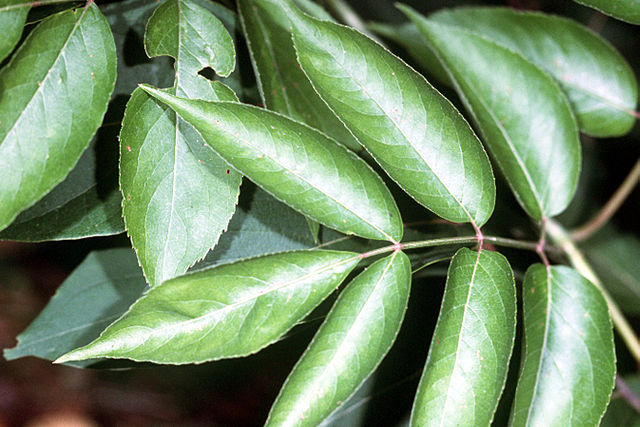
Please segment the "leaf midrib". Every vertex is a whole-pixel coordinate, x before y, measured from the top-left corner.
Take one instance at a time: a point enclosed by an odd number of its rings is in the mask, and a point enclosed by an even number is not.
[[[444,183],[438,174],[434,173],[430,165],[412,143],[412,142],[405,134],[398,124],[392,117],[370,93],[363,84],[350,73],[350,71],[343,67],[340,63],[329,50],[325,50],[331,57],[338,66],[350,76],[352,80],[356,82],[367,95],[369,97],[391,122],[400,133],[407,143],[423,162],[428,169],[450,196],[458,205],[469,219],[471,224],[476,225],[475,218],[472,217],[466,208],[462,203],[451,191]],[[393,54],[382,47],[386,53],[393,55]],[[361,144],[370,152],[369,148],[365,144]],[[338,25],[328,22],[322,22],[327,24]],[[312,81],[311,83],[317,93],[318,93]],[[345,26],[345,29],[349,30],[351,29]],[[295,47],[295,35],[293,38]],[[418,76],[424,79],[425,78],[418,74]],[[342,123],[342,119],[336,115],[340,120]],[[309,20],[314,18],[305,18]],[[319,39],[313,38],[317,41]],[[354,30],[352,31],[356,32],[358,31]],[[377,158],[379,156],[373,156]],[[359,35],[362,34],[358,32]]]

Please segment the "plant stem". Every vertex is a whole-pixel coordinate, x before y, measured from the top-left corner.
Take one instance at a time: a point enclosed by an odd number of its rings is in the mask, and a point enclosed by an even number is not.
[[[623,182],[610,199],[593,218],[581,226],[575,229],[571,233],[571,238],[575,241],[581,241],[589,237],[597,231],[613,216],[633,190],[640,178],[640,159],[639,159]]]
[[[356,12],[352,9],[350,5],[343,0],[327,0],[326,3],[333,12],[343,23],[356,29],[370,38],[379,44],[386,47],[383,41],[374,34],[370,32],[364,22]]]
[[[631,406],[635,409],[636,412],[640,413],[640,399],[620,376],[621,375],[616,375],[615,382],[617,391],[622,398]]]
[[[640,342],[638,338],[622,312],[610,295],[603,286],[601,282],[585,258],[572,240],[568,232],[560,225],[554,221],[548,219],[547,224],[547,231],[552,240],[567,254],[571,263],[582,275],[593,283],[602,293],[608,305],[613,324],[616,329],[621,336],[627,347],[637,363],[640,363]]]
[[[449,245],[463,245],[476,243],[480,242],[477,235],[471,236],[440,238],[403,243],[399,243],[384,247],[360,254],[359,257],[362,259],[394,251],[415,249]],[[538,250],[538,242],[526,241],[494,236],[485,236],[483,238],[484,242],[489,242],[496,245],[534,251]]]

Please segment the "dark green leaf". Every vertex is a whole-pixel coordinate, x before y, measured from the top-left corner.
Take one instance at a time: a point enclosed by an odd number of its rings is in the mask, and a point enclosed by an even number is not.
[[[640,240],[633,234],[620,232],[611,226],[605,228],[592,239],[585,243],[584,248],[585,253],[591,262],[599,277],[609,292],[624,311],[634,315],[640,315]]]
[[[266,424],[268,426],[316,426],[349,398],[375,369],[391,347],[399,331],[407,306],[411,280],[411,265],[407,256],[400,251],[376,262],[353,280],[341,294],[305,352],[288,377],[273,406]]]
[[[30,7],[25,5],[19,0],[0,0],[0,28],[2,28],[3,35],[0,39],[0,62],[10,54],[20,39]]]
[[[300,251],[271,255],[219,266],[189,274],[170,280],[152,288],[119,319],[108,327],[97,340],[58,359],[57,363],[100,357],[117,358],[173,364],[196,363],[223,358],[243,356],[254,353],[274,342],[301,320],[336,288],[360,260],[355,253],[330,251]]]
[[[15,348],[4,350],[5,359],[11,360],[30,355],[52,360],[73,349],[91,342],[107,326],[119,317],[134,302],[139,298],[146,286],[145,280],[132,250],[123,248],[92,252],[65,281],[45,308],[26,330],[18,336],[18,344]],[[85,366],[89,362],[74,362],[73,365]]]
[[[182,274],[214,246],[235,211],[242,176],[233,170],[206,145],[199,134],[165,105],[159,103],[138,88],[128,102],[120,136],[120,185],[124,196],[123,209],[126,226],[146,277],[152,285]],[[235,67],[235,53],[232,40],[221,22],[207,10],[188,0],[168,0],[156,9],[146,26],[145,43],[147,52],[151,57],[166,55],[175,58],[175,83],[170,92],[181,96],[215,101],[222,100],[232,101],[238,100],[229,88],[198,75],[200,69],[209,66],[221,75],[229,75]]]
[[[289,19],[280,9],[271,14],[262,13],[253,0],[243,0],[238,2],[238,8],[243,25],[243,29],[251,55],[253,65],[264,106],[269,109],[281,113],[318,129],[357,152],[361,147],[340,121],[317,95],[304,73],[297,65],[295,52],[289,29]]]
[[[571,200],[576,189],[580,166],[580,149],[577,126],[566,97],[554,81],[543,71],[520,55],[487,39],[461,28],[426,19],[406,6],[399,6],[412,20],[435,51],[455,83],[457,90],[481,131],[483,138],[506,177],[517,198],[527,213],[536,220],[555,215],[563,211]]]
[[[512,270],[506,258],[498,253],[485,250],[479,253],[463,248],[458,251],[452,260],[448,273],[444,298],[413,408],[411,426],[449,425],[456,426],[482,426],[490,424],[504,386],[515,337],[516,309],[515,285]]]
[[[640,0],[573,0],[579,3],[591,7],[598,10],[607,15],[612,16],[623,21],[635,24],[640,24]]]
[[[298,60],[317,92],[394,180],[416,200],[441,217],[456,222],[471,222],[479,226],[485,223],[493,211],[495,192],[492,170],[482,146],[466,122],[453,106],[443,97],[421,76],[385,49],[354,29],[311,18],[284,0],[253,0],[269,13],[277,8],[288,13],[293,26],[294,44],[298,54]]]
[[[597,426],[606,408],[614,385],[615,367],[615,358],[612,328],[606,301],[599,290],[572,268],[561,266],[546,267],[541,264],[535,264],[528,269],[523,282],[524,340],[524,351],[522,365],[511,416],[511,425],[566,425]]]
[[[246,105],[229,102],[209,102],[180,98],[147,86],[141,86],[144,90],[173,108],[179,115],[196,128],[207,142],[226,160],[238,170],[277,198],[314,220],[342,232],[379,240],[399,241],[402,236],[402,223],[398,209],[390,193],[378,175],[360,158],[320,132],[273,112]]]
[[[102,120],[115,81],[116,71],[116,57],[114,43],[108,24],[95,5],[90,3],[86,8],[66,11],[47,18],[32,31],[6,67],[0,71],[0,87],[3,95],[0,101],[0,177],[2,184],[0,191],[0,229],[5,229],[17,215],[40,199],[65,177],[77,162]]]
[[[637,104],[638,92],[637,82],[633,72],[623,57],[605,40],[587,28],[569,19],[538,13],[516,11],[508,8],[461,8],[442,11],[430,16],[433,20],[458,27],[476,33],[519,53],[551,75],[565,91],[575,113],[581,130],[586,133],[600,137],[623,135],[631,129],[635,120],[632,113]]]

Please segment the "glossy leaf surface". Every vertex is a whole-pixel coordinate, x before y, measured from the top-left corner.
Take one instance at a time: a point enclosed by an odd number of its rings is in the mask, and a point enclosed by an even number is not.
[[[97,340],[60,358],[57,362],[103,357],[172,364],[195,363],[251,354],[274,342],[301,320],[336,288],[360,260],[354,253],[331,251],[300,251],[270,255],[211,268],[172,279],[152,288],[119,319],[105,330]]]
[[[276,9],[269,13],[262,12],[253,0],[243,0],[238,2],[238,9],[243,25],[243,29],[251,55],[253,65],[264,106],[322,131],[346,146],[356,151],[362,148],[359,144],[317,94],[296,61],[296,55],[289,30],[290,25],[289,20],[282,10]],[[318,14],[319,19],[327,16]]]
[[[640,24],[640,0],[573,0],[579,3],[594,8],[607,15],[614,17],[623,21],[638,25]]]
[[[504,386],[515,337],[516,309],[516,297],[513,273],[507,259],[499,253],[485,250],[479,253],[463,248],[458,251],[452,260],[448,272],[444,297],[438,320],[414,403],[411,420],[411,426],[445,425],[450,426],[466,425],[481,426],[490,424]]]
[[[409,16],[437,53],[478,126],[485,141],[520,203],[528,214],[536,220],[558,214],[564,210],[575,193],[580,167],[580,149],[577,127],[566,97],[552,79],[540,69],[517,54],[480,36],[460,28],[426,19],[406,6],[400,8]]]
[[[213,247],[234,213],[242,175],[229,169],[228,165],[208,147],[194,129],[165,105],[158,102],[138,88],[128,102],[120,136],[120,184],[124,196],[123,209],[126,226],[146,277],[152,285],[182,274]],[[175,58],[175,83],[170,92],[183,96],[209,100],[237,100],[232,91],[218,82],[214,83],[197,74],[200,69],[210,65],[220,75],[229,75],[235,67],[235,53],[232,39],[220,21],[207,10],[188,0],[170,0],[159,6],[149,20],[145,34],[145,47],[150,57],[166,55]]]
[[[129,249],[120,248],[91,252],[87,257],[62,284],[44,309],[25,331],[18,336],[18,344],[15,348],[4,350],[4,356],[9,360],[31,355],[46,359],[52,360],[73,349],[87,344],[97,337],[102,330],[114,321],[138,299],[147,286],[133,251]],[[74,362],[73,365],[85,366],[88,362]]]
[[[364,161],[342,146],[314,129],[273,112],[242,104],[227,102],[207,102],[180,98],[144,85],[145,90],[161,101],[166,103],[198,130],[208,144],[235,168],[280,200],[314,220],[342,232],[372,239],[398,241],[402,238],[402,223],[398,209],[389,191],[380,178]]]
[[[597,426],[608,404],[614,383],[615,369],[615,360],[612,327],[606,302],[599,290],[572,268],[561,266],[546,267],[541,264],[535,264],[528,269],[523,284],[524,338],[524,354],[511,417],[511,425],[572,425]]]
[[[507,8],[460,8],[431,14],[430,19],[476,33],[519,53],[551,75],[565,91],[575,113],[581,131],[598,137],[619,136],[628,132],[636,121],[631,112],[637,107],[638,85],[633,72],[623,57],[603,38],[572,20],[540,13],[522,12]]]
[[[374,263],[350,283],[341,294],[305,352],[289,375],[272,408],[266,426],[316,426],[351,396],[375,369],[391,347],[399,331],[407,305],[411,280],[411,263],[403,252],[397,252]]]
[[[94,3],[85,8],[67,11],[48,17],[33,30],[11,60],[0,72],[0,86],[3,92],[0,101],[0,175],[3,184],[0,190],[0,229],[5,228],[20,213],[45,195],[68,174],[80,157],[101,122],[114,86],[116,71],[116,57],[114,43],[108,24]]]
[[[0,39],[0,62],[6,58],[12,51],[20,39],[30,7],[26,5],[22,5],[20,1],[12,0],[0,0],[0,29],[2,27],[3,35]]]
[[[466,122],[453,106],[443,97],[421,76],[385,49],[354,29],[311,18],[283,0],[254,0],[266,12],[277,7],[289,14],[293,27],[294,43],[300,64],[318,93],[385,170],[403,189],[420,203],[441,217],[456,222],[472,222],[483,225],[492,214],[495,197],[495,189],[491,168],[483,148]]]

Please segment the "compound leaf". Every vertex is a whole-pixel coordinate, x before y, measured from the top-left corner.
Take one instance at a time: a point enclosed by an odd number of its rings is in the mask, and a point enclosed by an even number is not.
[[[511,425],[572,425],[597,426],[607,406],[614,385],[615,367],[615,358],[612,327],[607,304],[601,292],[590,282],[573,269],[565,266],[546,267],[536,263],[527,270],[523,285],[524,337],[524,355],[511,414]]]
[[[355,253],[331,251],[299,251],[271,255],[219,266],[178,277],[151,288],[149,292],[132,305],[128,312],[106,329],[99,338],[88,345],[62,356],[57,362],[103,357],[171,364],[196,363],[224,358],[244,356],[253,353],[274,342],[301,320],[336,288],[360,260]]]
[[[407,256],[400,251],[377,261],[352,281],[342,292],[306,350],[288,377],[273,406],[266,426],[316,426],[348,399],[375,369],[389,350],[399,331],[408,302],[411,278],[411,265]]]
[[[120,136],[121,145],[120,182],[124,197],[123,210],[127,230],[149,283],[153,285],[183,273],[214,246],[235,211],[242,176],[233,170],[206,145],[198,133],[187,123],[166,106],[156,101],[138,88],[128,102]],[[180,96],[211,100],[237,100],[232,91],[219,82],[212,82],[197,74],[200,69],[210,66],[220,75],[229,75],[235,67],[235,53],[232,39],[220,21],[209,11],[188,0],[169,0],[158,7],[149,20],[145,34],[145,47],[150,57],[166,55],[175,58],[175,85],[170,91]]]
[[[457,90],[478,126],[485,141],[520,203],[528,214],[537,220],[560,213],[566,208],[576,190],[580,166],[580,148],[577,126],[568,102],[560,88],[545,72],[516,53],[485,38],[461,28],[426,19],[406,6],[399,6],[416,25],[430,45],[435,50],[454,82]]]
[[[362,148],[340,121],[318,96],[303,72],[297,65],[295,52],[289,29],[290,25],[288,17],[279,9],[269,13],[262,13],[253,0],[243,0],[238,2],[238,8],[260,91],[265,108],[279,112],[322,131],[344,145],[356,151]],[[318,15],[317,18],[326,18],[326,15]]]
[[[268,13],[275,8],[286,11],[291,20],[294,43],[300,65],[321,97],[384,169],[403,189],[420,203],[441,217],[454,222],[471,222],[479,226],[485,223],[492,213],[495,199],[495,186],[492,171],[487,156],[477,138],[459,112],[421,76],[384,48],[352,28],[325,21],[320,21],[302,13],[289,2],[281,0],[253,0]]]
[[[40,199],[65,178],[82,154],[103,118],[116,79],[116,56],[113,38],[107,22],[95,4],[91,3],[86,7],[55,14],[42,21],[30,34],[11,60],[0,72],[0,85],[3,95],[0,101],[0,177],[3,183],[0,189],[0,230],[8,226],[17,215]]]
[[[631,129],[635,121],[632,111],[637,107],[638,85],[632,70],[623,57],[603,38],[572,20],[540,13],[522,12],[507,8],[460,8],[431,14],[430,19],[479,34],[520,54],[550,74],[566,93],[582,131],[593,136],[606,137],[623,135]]]
[[[515,337],[516,294],[513,273],[507,259],[499,253],[485,250],[479,253],[463,248],[456,253],[449,267],[444,298],[424,369],[415,399],[411,420],[411,426],[442,425],[470,425],[478,426],[490,424],[504,386]]]
[[[397,241],[401,239],[403,230],[401,218],[394,200],[381,179],[365,162],[350,151],[316,130],[279,114],[251,106],[230,102],[209,102],[180,98],[147,86],[141,86],[145,91],[174,109],[179,115],[196,128],[207,142],[235,168],[280,200],[316,221],[342,232],[372,239]]]

